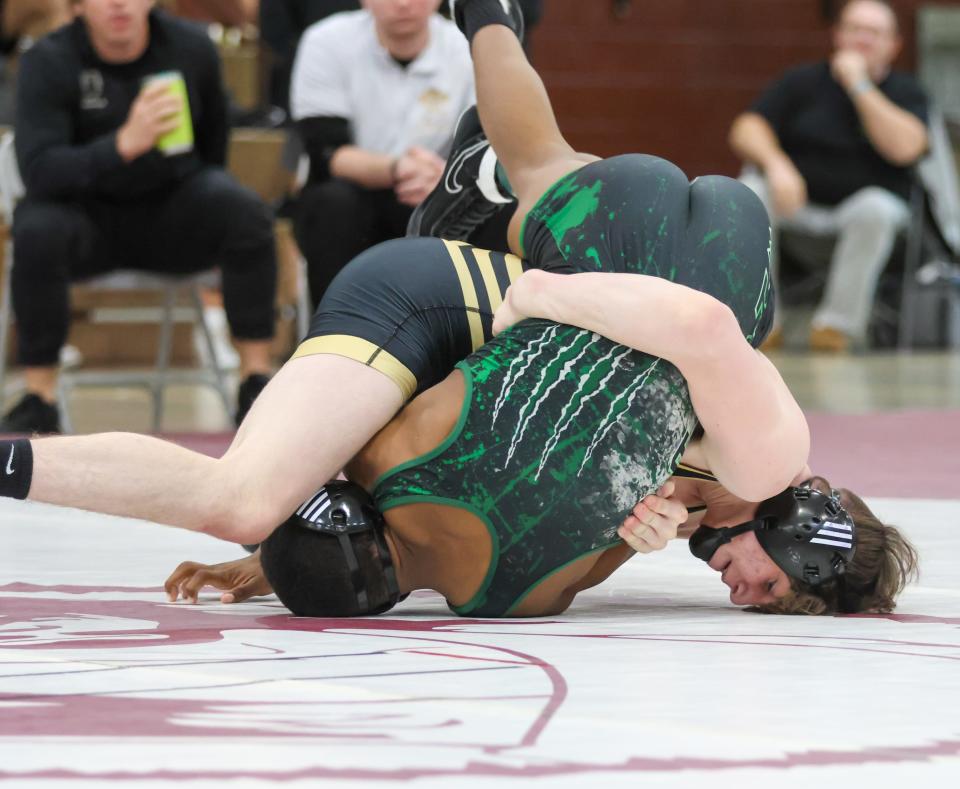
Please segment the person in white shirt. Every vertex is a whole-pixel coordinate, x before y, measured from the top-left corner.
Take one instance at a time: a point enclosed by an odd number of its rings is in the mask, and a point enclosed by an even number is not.
[[[291,111],[309,157],[310,172],[294,213],[295,235],[307,262],[312,299],[318,304],[331,280],[350,259],[378,242],[403,235],[412,210],[439,181],[457,117],[475,101],[471,61],[467,44],[454,25],[436,14],[440,0],[365,0],[363,10],[336,14],[311,26],[300,41],[291,84]]]

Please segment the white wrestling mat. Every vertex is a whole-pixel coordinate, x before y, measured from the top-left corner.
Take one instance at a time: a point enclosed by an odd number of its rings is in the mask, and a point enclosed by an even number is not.
[[[238,549],[198,535],[136,522],[5,500],[0,509],[0,781],[18,787],[193,786],[197,787],[415,785],[419,786],[682,787],[960,787],[960,501],[872,499],[877,514],[903,526],[922,552],[923,578],[906,592],[895,616],[815,618],[759,616],[730,607],[720,580],[677,543],[659,555],[635,558],[602,587],[582,595],[566,615],[546,620],[481,621],[456,618],[435,595],[415,595],[387,616],[360,620],[291,619],[274,599],[223,607],[211,591],[201,605],[167,604],[159,585],[180,560],[218,561],[238,556]]]

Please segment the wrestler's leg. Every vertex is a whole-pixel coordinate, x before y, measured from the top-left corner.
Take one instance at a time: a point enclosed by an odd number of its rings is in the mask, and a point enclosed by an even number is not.
[[[335,476],[346,462],[395,414],[403,399],[398,385],[384,374],[355,360],[329,354],[319,354],[287,362],[261,393],[228,452],[218,460],[156,438],[120,433],[33,440],[33,476],[28,499],[153,521],[211,534],[233,542],[258,543],[324,481]]]
[[[565,175],[598,158],[594,156],[577,153],[562,136],[542,81],[527,59],[518,39],[509,28],[499,25],[490,25],[479,30],[473,38],[471,49],[473,55],[479,113],[484,130],[510,182],[511,189],[518,199],[518,207],[511,222],[508,239],[512,251],[521,255],[520,232],[525,216],[549,187]]]
[[[523,272],[519,259],[434,239],[392,241],[371,249],[350,264],[331,286],[296,357],[287,362],[261,393],[226,454],[219,461],[152,437],[118,433],[33,441],[33,472],[28,499],[145,519],[204,532],[235,542],[258,542],[346,464],[391,417],[418,387],[425,388],[445,377],[454,364],[490,337],[492,317],[508,286]]]

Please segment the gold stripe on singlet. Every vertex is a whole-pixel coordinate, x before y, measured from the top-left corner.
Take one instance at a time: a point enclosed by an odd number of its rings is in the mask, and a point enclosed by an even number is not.
[[[491,254],[489,250],[474,248],[473,253],[483,280],[489,302],[489,306],[491,313],[495,312],[502,303],[502,296],[499,284],[497,280],[493,262],[491,258]]]
[[[460,281],[468,325],[471,333],[471,346],[474,350],[483,345],[484,339],[477,293],[460,243],[443,240]]]
[[[523,264],[521,258],[512,254],[505,254],[504,259],[506,263],[509,280],[511,284],[516,282],[523,272]]]
[[[718,480],[712,473],[683,463],[679,463],[674,471],[674,475],[680,477],[697,479],[714,482]]]
[[[325,335],[308,339],[301,343],[290,359],[325,353],[337,355],[352,359],[380,371],[394,381],[402,391],[404,401],[408,400],[416,390],[417,384],[415,376],[404,364],[391,354],[378,346],[364,339],[347,335]]]

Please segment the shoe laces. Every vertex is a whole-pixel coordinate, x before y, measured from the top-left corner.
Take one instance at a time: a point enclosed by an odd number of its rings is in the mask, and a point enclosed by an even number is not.
[[[502,206],[489,202],[485,201],[468,201],[461,211],[444,223],[444,235],[453,238],[464,239],[474,230],[494,215]]]

